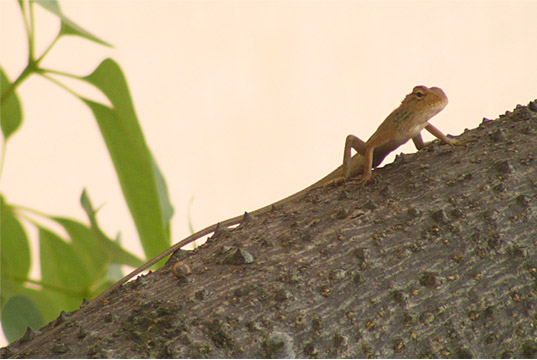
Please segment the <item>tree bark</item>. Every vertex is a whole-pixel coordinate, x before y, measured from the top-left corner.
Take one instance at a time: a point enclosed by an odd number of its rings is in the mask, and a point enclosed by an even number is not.
[[[475,139],[465,147],[452,147],[436,142],[417,153],[398,156],[394,162],[375,171],[374,183],[362,187],[355,182],[313,190],[306,198],[286,205],[258,218],[249,217],[237,228],[218,231],[207,243],[192,251],[180,251],[172,256],[164,268],[129,283],[99,304],[89,303],[35,332],[29,332],[20,340],[1,350],[2,357],[88,357],[271,358],[409,357],[462,358],[537,357],[537,103],[537,99],[526,106],[521,106],[493,121],[485,119],[479,127],[463,134],[462,139]],[[170,268],[178,262],[179,271],[175,277]]]

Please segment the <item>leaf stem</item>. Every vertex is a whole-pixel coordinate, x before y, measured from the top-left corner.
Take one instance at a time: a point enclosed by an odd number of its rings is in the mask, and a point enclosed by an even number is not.
[[[35,225],[40,226],[33,219],[23,213],[21,213],[21,211],[26,212],[45,218],[50,218],[50,216],[44,213],[34,209],[32,209],[22,205],[10,204],[10,205],[19,215],[23,217],[28,221],[34,224]]]
[[[48,73],[62,76],[67,77],[78,80],[83,80],[83,78],[79,76],[73,74],[62,72],[57,70],[42,68],[39,69],[44,73]]]
[[[34,37],[35,31],[34,21],[33,2],[29,0],[28,8],[29,6],[29,15],[30,19],[28,37],[29,59],[29,63],[32,63],[34,59],[34,53],[35,35]]]
[[[50,81],[54,83],[68,92],[72,95],[80,99],[83,99],[83,97],[62,83],[52,77],[41,71],[38,74]]]
[[[58,33],[57,35],[51,43],[47,48],[37,60],[35,60],[36,66],[37,68],[37,66],[50,51],[52,48],[60,38],[61,37],[61,33]]]
[[[20,7],[23,20],[27,38],[28,44],[29,59],[30,57],[31,59],[32,49],[32,34],[33,32],[31,28],[28,20],[28,16],[26,13],[26,3],[29,6],[28,2],[24,2],[23,0],[19,0],[18,2]]]
[[[28,64],[18,77],[2,94],[0,100],[0,104],[3,104],[6,100],[28,76],[34,73],[39,73],[43,70],[39,69],[39,64],[49,52],[61,36],[60,32],[38,59],[35,59],[34,52],[34,20],[32,3],[30,0],[29,7],[30,21],[28,24],[28,20],[25,15],[24,6],[21,6],[23,17],[28,38],[28,49],[29,53],[28,58]]]
[[[191,211],[191,207],[194,200],[194,196],[192,196],[189,201],[187,208],[187,218],[188,226],[190,233],[190,234],[194,234],[195,231],[192,222]]]
[[[27,282],[36,285],[40,286],[44,289],[46,289],[74,296],[81,297],[88,295],[79,291],[75,291],[70,288],[65,287],[51,284],[46,282],[41,281],[15,275],[7,273],[5,275],[15,280],[23,282]]]
[[[34,71],[31,67],[31,63],[29,63],[19,76],[14,82],[10,84],[6,91],[2,93],[2,95],[0,99],[0,104],[3,104],[6,100],[14,91],[26,77],[27,77]]]

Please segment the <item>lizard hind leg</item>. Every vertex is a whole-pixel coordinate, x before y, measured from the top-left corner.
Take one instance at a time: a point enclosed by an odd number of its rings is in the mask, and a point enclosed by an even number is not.
[[[347,179],[352,176],[354,172],[356,172],[355,166],[352,164],[357,162],[353,160],[352,153],[351,149],[353,149],[360,155],[364,156],[366,152],[366,143],[357,137],[351,134],[347,136],[345,143],[343,165],[343,175],[345,179]]]
[[[362,186],[371,181],[372,177],[372,171],[371,173],[372,165],[373,161],[374,149],[373,147],[368,147],[364,155],[365,158],[363,164],[363,175],[360,181],[360,183]]]

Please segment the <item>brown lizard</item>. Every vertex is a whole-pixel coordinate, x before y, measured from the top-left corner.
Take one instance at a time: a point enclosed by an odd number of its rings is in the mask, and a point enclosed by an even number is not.
[[[303,197],[312,190],[333,183],[356,176],[363,172],[362,183],[368,182],[371,178],[371,169],[377,167],[388,154],[411,139],[418,150],[425,146],[420,133],[424,128],[442,141],[451,145],[465,145],[458,141],[447,137],[439,130],[427,121],[442,110],[449,103],[445,94],[439,87],[416,86],[411,93],[406,96],[401,103],[384,121],[368,141],[364,142],[354,135],[349,135],[346,139],[343,164],[317,182],[294,194],[272,204],[249,213],[255,216],[269,212],[274,208]],[[244,216],[240,215],[210,226],[195,233],[175,244],[124,277],[93,300],[96,301],[103,298],[137,275],[184,246],[216,231],[218,226],[228,227],[239,224]],[[351,149],[355,149],[357,153],[351,157]]]

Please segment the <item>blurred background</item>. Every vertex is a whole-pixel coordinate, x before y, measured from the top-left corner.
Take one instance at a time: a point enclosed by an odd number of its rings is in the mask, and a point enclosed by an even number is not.
[[[131,1],[59,1],[64,13],[78,24],[115,47],[110,49],[75,37],[62,38],[45,59],[42,66],[86,76],[106,57],[112,57],[124,70],[144,134],[166,178],[175,212],[172,222],[172,242],[176,242],[187,236],[189,215],[195,230],[274,202],[315,182],[341,164],[345,136],[352,133],[365,141],[415,85],[438,86],[445,90],[450,102],[446,109],[430,121],[445,133],[458,135],[466,128],[476,128],[484,117],[493,118],[537,97],[537,1],[372,1]],[[64,90],[35,75],[18,88],[25,119],[20,131],[10,140],[0,187],[8,202],[87,222],[78,201],[83,187],[87,188],[95,206],[104,205],[99,213],[100,224],[112,238],[121,231],[124,246],[140,256],[144,256],[110,160],[94,118],[86,106]],[[15,79],[26,65],[27,51],[23,21],[16,0],[0,0],[0,63],[11,80]],[[46,48],[59,30],[60,20],[40,7],[34,7],[37,30],[37,55]],[[102,102],[105,98],[94,90],[66,80],[75,90]],[[409,143],[395,153],[416,151]],[[28,228],[31,236],[36,240],[35,228]],[[38,260],[36,242],[33,252]]]

